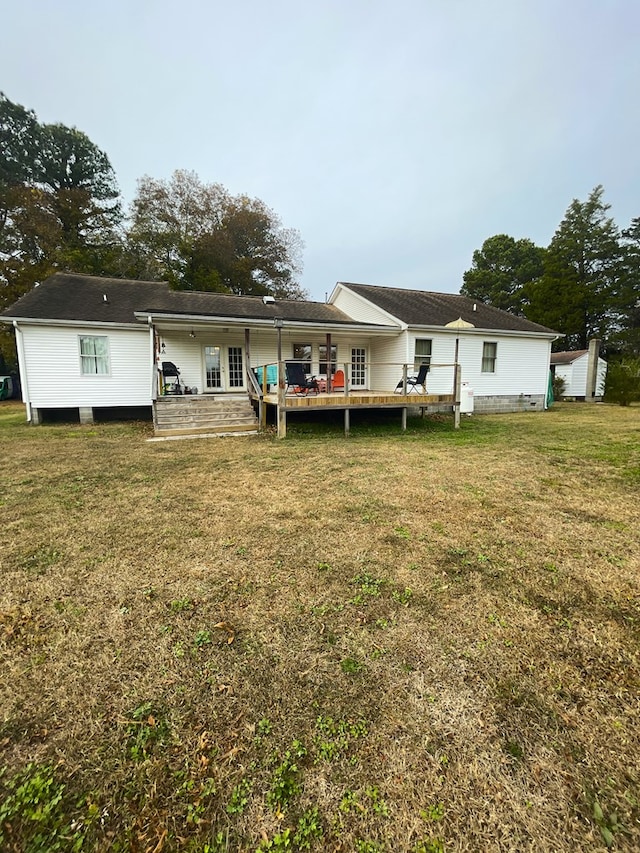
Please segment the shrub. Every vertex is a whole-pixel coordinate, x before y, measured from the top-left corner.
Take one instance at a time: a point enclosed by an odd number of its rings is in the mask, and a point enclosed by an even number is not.
[[[619,361],[609,363],[607,373],[605,389],[605,401],[617,403],[622,406],[628,406],[632,402],[640,400],[640,359],[623,358]]]
[[[558,401],[564,396],[566,388],[565,382],[564,378],[558,375],[553,375],[552,386],[554,400]]]

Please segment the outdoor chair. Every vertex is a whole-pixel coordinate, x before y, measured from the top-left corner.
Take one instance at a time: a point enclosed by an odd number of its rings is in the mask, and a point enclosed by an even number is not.
[[[307,378],[303,364],[298,362],[288,361],[285,364],[287,387],[288,392],[290,387],[297,396],[305,396],[311,391],[318,393],[318,384],[315,378]]]
[[[421,364],[418,373],[414,376],[407,375],[406,385],[407,387],[406,393],[426,393],[426,379],[430,368],[428,364]],[[400,380],[395,390],[395,393],[402,393],[403,389],[403,380]]]
[[[343,369],[337,369],[331,380],[331,387],[332,391],[344,391],[345,387],[345,375]]]

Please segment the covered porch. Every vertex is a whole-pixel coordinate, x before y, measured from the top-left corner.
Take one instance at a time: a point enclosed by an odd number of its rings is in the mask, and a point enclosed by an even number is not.
[[[343,410],[346,436],[350,430],[350,412],[356,409],[399,409],[401,429],[406,429],[408,407],[418,407],[421,411],[449,409],[454,414],[454,426],[459,426],[460,370],[455,364],[430,364],[426,384],[414,384],[419,367],[398,327],[354,322],[323,323],[294,320],[201,316],[147,314],[153,358],[152,375],[154,421],[158,433],[162,419],[160,410],[177,414],[179,408],[165,405],[177,390],[169,391],[163,376],[163,365],[170,361],[179,371],[178,394],[201,399],[201,403],[192,402],[183,429],[196,428],[201,432],[214,424],[212,417],[203,415],[214,399],[221,405],[223,399],[242,398],[255,409],[258,429],[265,429],[268,420],[275,421],[279,439],[287,435],[287,414],[309,410]],[[305,375],[316,379],[318,387],[305,394],[298,393],[287,381],[287,365],[298,364]],[[333,380],[338,373],[346,379],[339,388]],[[163,428],[178,430],[181,425],[174,423]]]

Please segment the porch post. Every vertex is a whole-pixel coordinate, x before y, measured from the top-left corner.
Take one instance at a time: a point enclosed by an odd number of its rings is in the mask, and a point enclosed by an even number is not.
[[[277,429],[277,437],[280,439],[286,437],[286,389],[284,373],[284,363],[278,360],[278,373],[277,418],[278,422]]]
[[[247,389],[251,388],[252,384],[249,379],[248,374],[251,369],[250,337],[250,329],[245,327],[244,334],[245,356],[245,376]]]
[[[326,339],[327,375],[326,380],[327,378],[326,386],[329,393],[333,390],[333,380],[331,372],[331,342],[332,338],[331,333],[326,333]]]
[[[407,408],[406,406],[402,408],[402,432],[406,431],[407,427]]]
[[[344,413],[344,425],[345,437],[349,437],[350,431],[350,412],[349,408],[345,408]]]

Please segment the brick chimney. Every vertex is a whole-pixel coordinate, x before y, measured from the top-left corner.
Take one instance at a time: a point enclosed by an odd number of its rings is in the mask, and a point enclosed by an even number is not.
[[[598,369],[598,363],[601,340],[594,338],[589,341],[587,369],[587,379],[585,397],[585,402],[595,402],[597,385]]]

